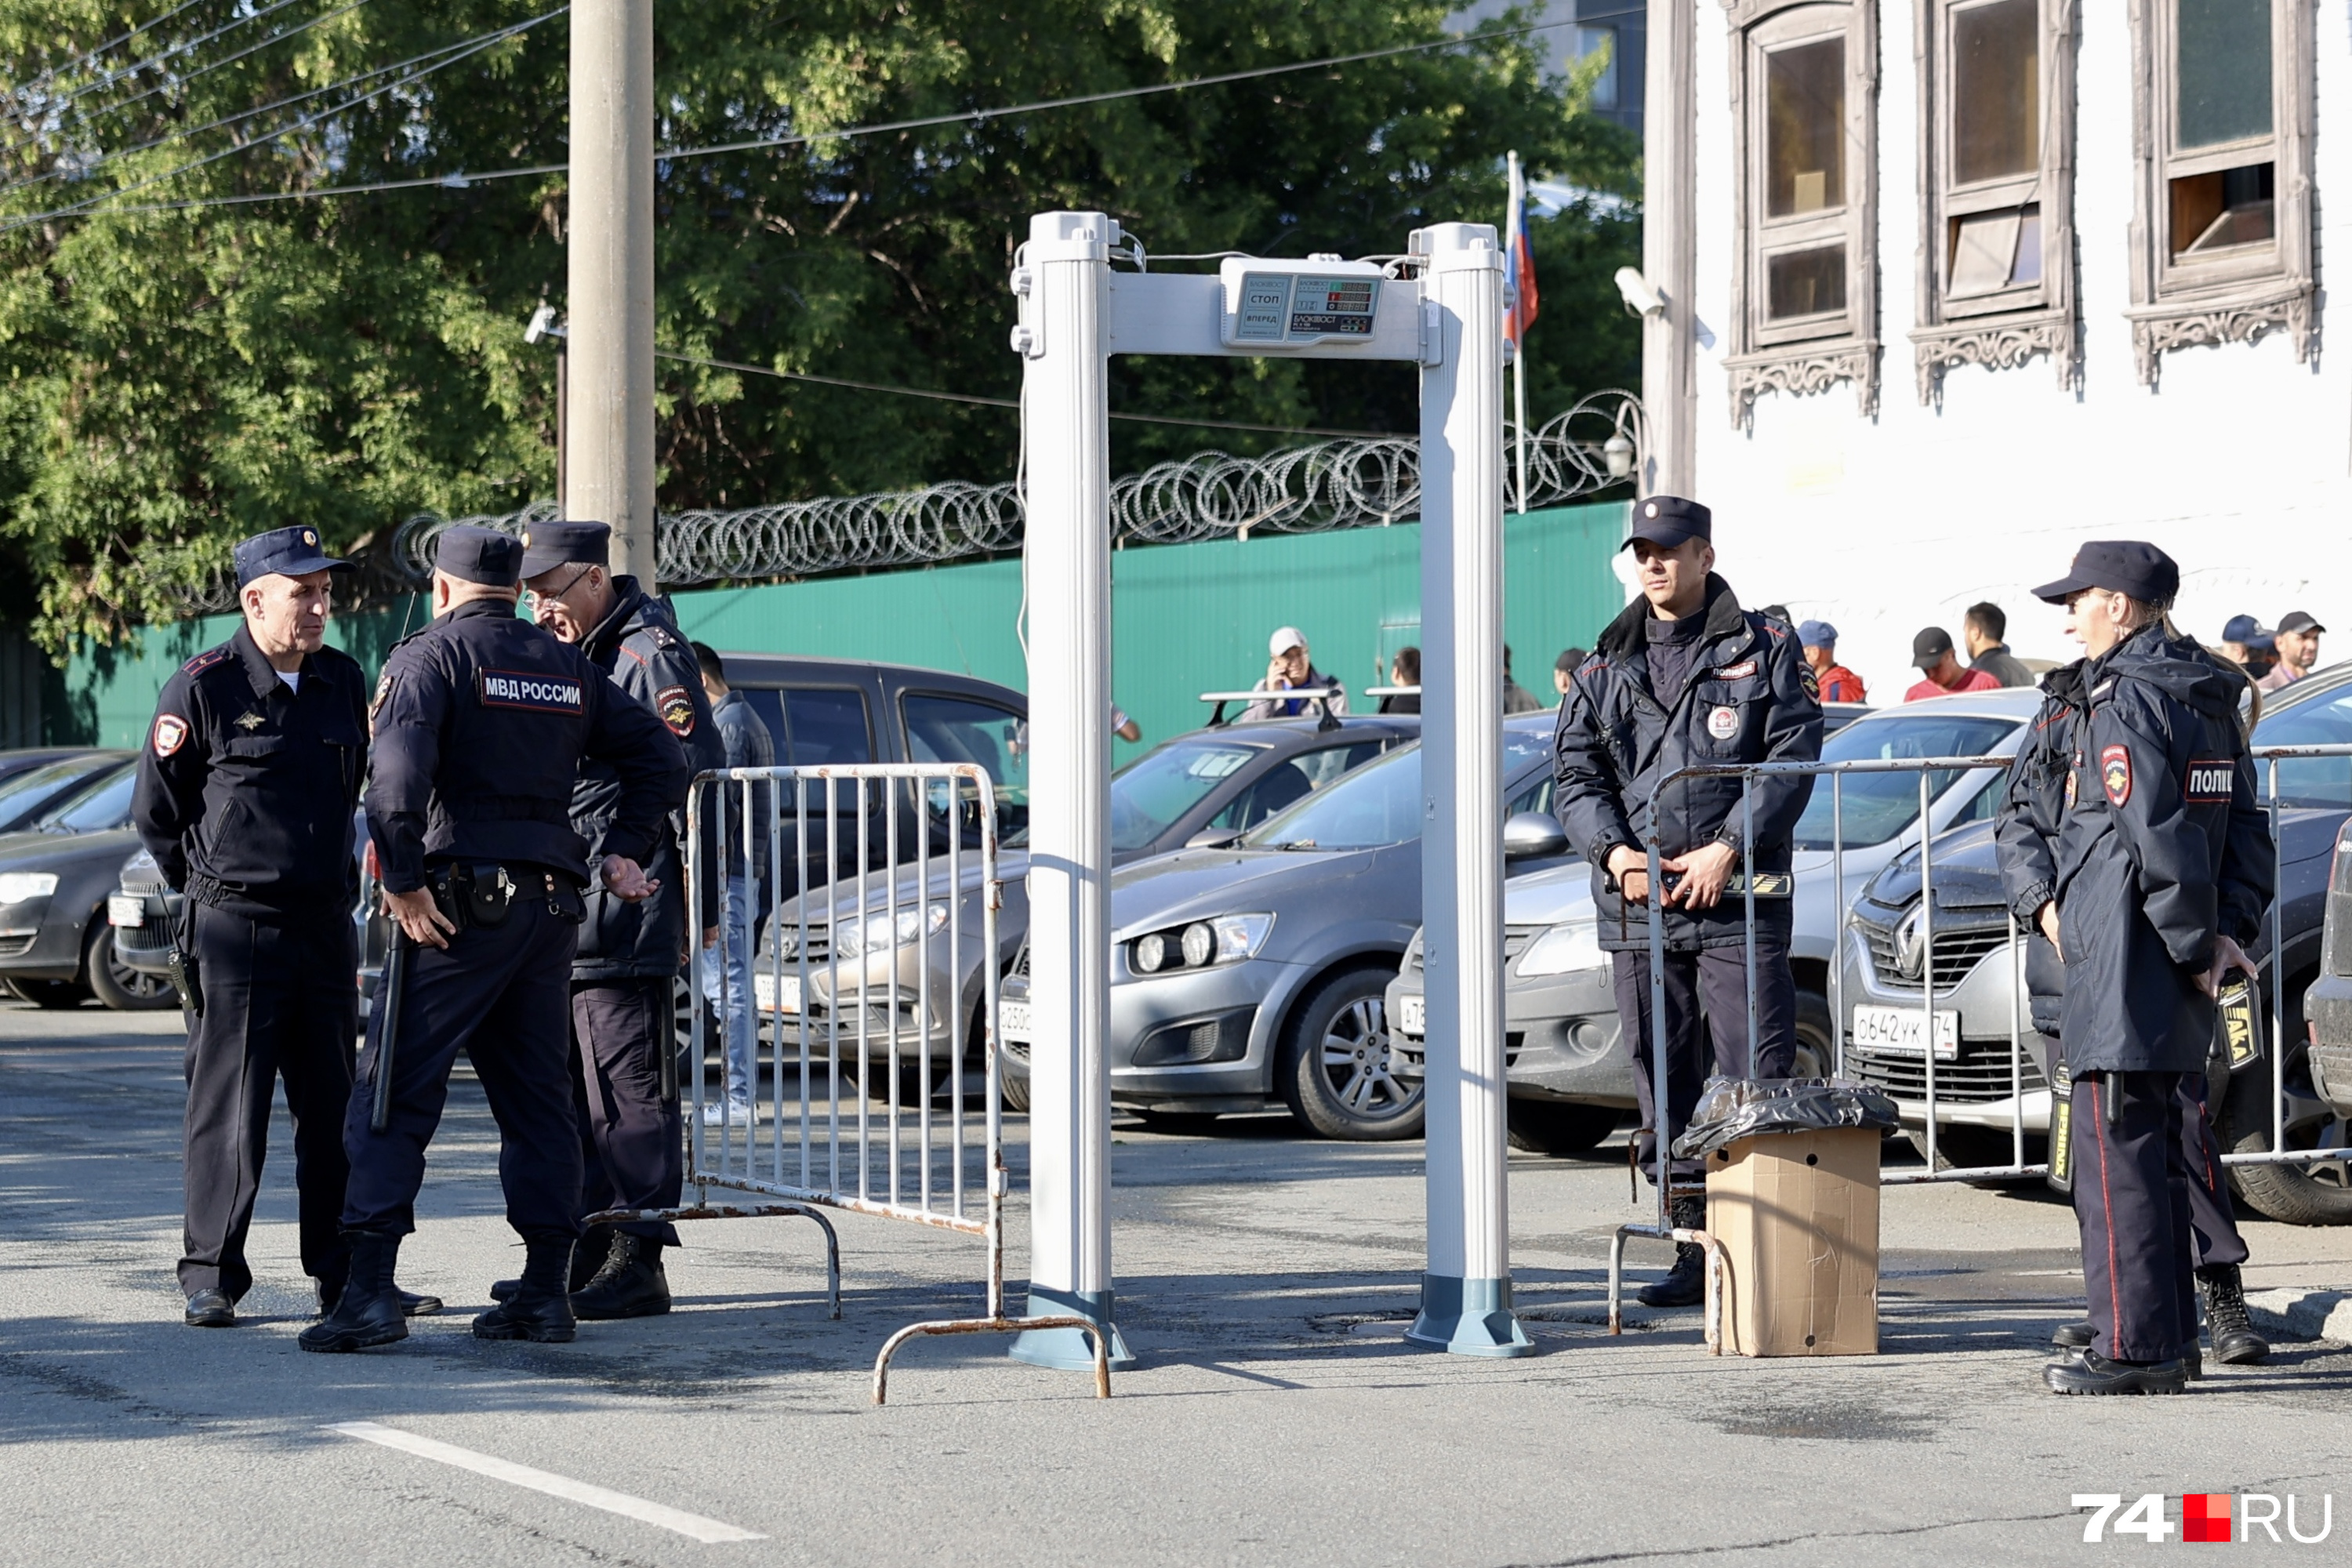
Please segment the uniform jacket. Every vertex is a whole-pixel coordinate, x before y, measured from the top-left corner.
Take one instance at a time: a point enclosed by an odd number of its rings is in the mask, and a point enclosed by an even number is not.
[[[614,579],[615,601],[604,621],[583,638],[578,648],[669,731],[684,753],[690,776],[726,765],[725,748],[701,685],[698,662],[665,606],[646,594],[635,578],[623,574]],[[593,887],[572,970],[575,982],[676,975],[687,937],[682,810],[656,842],[645,870],[663,886],[653,898],[631,904]],[[620,798],[620,773],[610,761],[591,760],[582,765],[572,799],[572,825],[583,837],[592,839],[611,821]],[[716,879],[703,889],[702,927],[717,924]],[[705,829],[705,864],[716,858],[716,815]]]
[[[324,647],[303,659],[298,691],[288,687],[242,626],[227,642],[190,660],[164,684],[148,741],[139,755],[132,816],[141,837],[171,885],[199,901],[251,917],[343,915],[358,894],[353,819],[366,765],[366,681],[360,665],[339,650]]]
[[[423,886],[427,862],[516,863],[548,868],[589,885],[591,860],[615,854],[646,864],[667,830],[665,817],[684,797],[688,773],[677,740],[647,710],[626,700],[594,664],[546,632],[518,619],[509,601],[478,598],[459,605],[393,648],[379,681],[373,710],[373,746],[364,808],[386,889],[404,894]],[[594,759],[614,780],[615,805],[592,838],[576,832],[569,807],[583,759]]]
[[[1601,947],[1612,952],[1647,948],[1647,905],[1624,906],[1605,862],[1620,845],[1644,847],[1650,829],[1650,799],[1657,781],[1691,763],[1817,760],[1823,719],[1794,634],[1761,615],[1744,613],[1727,584],[1710,574],[1701,639],[1679,690],[1654,692],[1647,665],[1648,603],[1637,599],[1603,631],[1594,652],[1572,676],[1555,734],[1557,797],[1571,841],[1591,863]],[[1742,788],[1736,777],[1685,779],[1665,787],[1657,825],[1663,858],[1715,842],[1743,848]],[[1809,775],[1760,779],[1753,785],[1754,866],[1759,872],[1790,870],[1791,832],[1812,792]],[[1664,931],[1665,944],[1679,951],[1743,943],[1743,900],[1727,897],[1710,911],[1668,910]],[[1787,920],[1787,900],[1759,903],[1760,916]]]
[[[769,768],[775,765],[773,737],[761,717],[740,692],[730,690],[712,710],[712,718],[723,743],[724,765],[730,768]],[[773,786],[753,785],[751,853],[755,878],[768,877],[772,813],[768,804]],[[742,785],[726,786],[727,811],[725,852],[729,875],[740,875],[744,845],[743,836]]]
[[[2193,647],[2152,626],[2133,635],[2084,669],[2084,710],[2076,720],[2054,861],[2065,986],[2059,1035],[2074,1071],[2202,1071],[2216,1026],[2212,1005],[2193,980],[2210,964],[2217,933],[2251,943],[2273,891],[2273,866],[2267,826],[2256,807],[2254,773],[2235,713],[2242,684]]]
[[[2065,980],[2057,953],[2039,930],[2038,911],[2055,896],[2057,843],[2064,812],[2066,781],[2073,769],[2077,727],[2085,713],[2083,659],[2050,671],[2040,683],[2044,699],[2011,767],[1993,829],[2005,894],[2021,930],[2029,933],[2026,969],[2033,1028],[2055,1038]]]

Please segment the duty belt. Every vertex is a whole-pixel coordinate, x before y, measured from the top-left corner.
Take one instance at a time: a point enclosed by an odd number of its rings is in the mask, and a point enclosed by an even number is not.
[[[515,903],[535,896],[543,897],[551,914],[577,922],[584,919],[585,910],[580,889],[569,879],[543,867],[488,862],[467,862],[428,867],[425,882],[440,912],[459,931],[476,927],[489,929],[503,925]]]

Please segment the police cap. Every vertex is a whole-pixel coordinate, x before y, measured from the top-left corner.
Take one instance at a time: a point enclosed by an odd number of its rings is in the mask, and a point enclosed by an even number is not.
[[[462,524],[450,527],[440,535],[434,563],[436,570],[465,581],[497,587],[511,587],[518,584],[524,551],[521,542],[510,535],[488,528]]]
[[[241,541],[234,547],[234,559],[240,588],[267,574],[297,576],[325,570],[348,568],[349,561],[329,557],[322,552],[319,531],[306,524],[273,530]]]
[[[1669,550],[1692,538],[1711,542],[1711,512],[1707,507],[1694,500],[1669,495],[1655,495],[1635,502],[1622,549],[1643,539]]]
[[[2095,589],[2123,594],[2145,604],[2168,604],[2179,591],[2179,573],[2177,563],[2163,550],[2144,542],[2088,542],[2078,549],[2067,576],[2032,590],[2036,597],[2053,604],[2063,603],[2076,593]]]
[[[609,565],[611,527],[604,522],[560,520],[532,523],[522,537],[526,549],[520,571],[524,578],[531,578],[566,563],[578,563],[604,566]]]

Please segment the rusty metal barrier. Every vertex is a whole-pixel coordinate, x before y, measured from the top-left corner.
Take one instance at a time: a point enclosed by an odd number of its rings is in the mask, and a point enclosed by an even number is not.
[[[609,1211],[593,1221],[803,1216],[824,1229],[833,1318],[841,1317],[837,1235],[823,1209],[900,1220],[980,1237],[985,1246],[985,1316],[908,1324],[884,1342],[874,1366],[873,1403],[884,1403],[891,1358],[912,1337],[1094,1326],[1077,1316],[1010,1317],[1003,1303],[1003,1206],[1011,1186],[1002,1141],[997,914],[1002,903],[995,793],[986,771],[970,763],[720,769],[695,779],[687,807],[687,887],[703,890],[721,871],[752,889],[744,932],[722,920],[719,944],[691,952],[688,1070],[678,1076],[692,1201],[675,1210]],[[743,1011],[724,975],[729,945],[741,937],[751,975]],[[734,1043],[748,1031],[747,1110],[726,1085]],[[741,1205],[712,1205],[714,1187],[779,1201]],[[1096,1394],[1109,1395],[1108,1354],[1096,1336]],[[766,865],[757,863],[752,823],[768,824]],[[978,1095],[965,1084],[967,1058],[978,1051]],[[708,1049],[713,1018],[721,1056],[714,1070]]]

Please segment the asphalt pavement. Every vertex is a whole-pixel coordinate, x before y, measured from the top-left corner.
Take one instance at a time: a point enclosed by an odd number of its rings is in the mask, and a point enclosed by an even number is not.
[[[1086,1376],[1013,1363],[995,1337],[920,1341],[900,1355],[887,1408],[867,1403],[873,1353],[898,1326],[979,1310],[983,1253],[972,1237],[842,1214],[845,1317],[827,1321],[817,1231],[802,1219],[699,1223],[668,1267],[678,1309],[667,1318],[586,1326],[569,1346],[478,1342],[467,1322],[520,1254],[502,1218],[493,1122],[469,1077],[455,1087],[400,1278],[451,1302],[399,1347],[343,1358],[297,1352],[310,1299],[296,1258],[290,1151],[281,1111],[251,1247],[257,1279],[236,1331],[190,1331],[178,1321],[180,1055],[177,1018],[4,1005],[0,1020],[0,1564],[659,1563],[1418,1564],[2074,1563],[2139,1547],[2137,1536],[2087,1546],[2075,1494],[2165,1494],[2177,1529],[2181,1492],[2292,1494],[2305,1536],[2338,1484],[2352,1508],[2352,1357],[2329,1341],[2284,1342],[2267,1366],[2218,1370],[2182,1399],[2058,1400],[2038,1383],[2049,1329],[2081,1311],[2072,1215],[2045,1193],[1915,1186],[1885,1193],[1880,1355],[1759,1362],[1706,1355],[1696,1312],[1633,1311],[1623,1337],[1606,1334],[1602,1287],[1610,1227],[1636,1215],[1620,1146],[1589,1161],[1513,1156],[1510,1191],[1518,1300],[1541,1354],[1509,1362],[1446,1357],[1404,1344],[1423,1260],[1421,1147],[1310,1141],[1281,1117],[1229,1119],[1202,1135],[1163,1136],[1123,1117],[1114,1150],[1115,1253],[1121,1326],[1141,1363],[1098,1403]],[[2352,1281],[2352,1233],[2249,1223],[2251,1287],[2315,1293]],[[2256,1555],[2323,1561],[2352,1536],[2253,1548]],[[1008,1266],[1017,1281],[1027,1254],[1016,1200]],[[1636,1247],[1639,1270],[1663,1267],[1663,1247]]]

